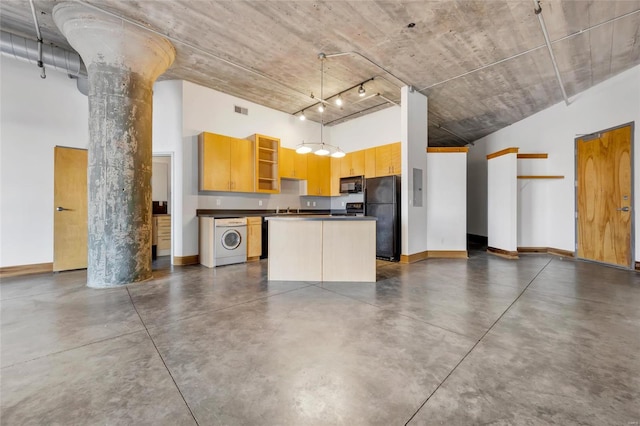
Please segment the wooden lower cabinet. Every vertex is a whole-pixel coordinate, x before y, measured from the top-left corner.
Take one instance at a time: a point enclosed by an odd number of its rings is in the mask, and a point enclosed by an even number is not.
[[[247,217],[247,261],[255,261],[259,260],[262,253],[262,217]]]
[[[160,256],[171,255],[171,215],[154,215],[152,222],[153,233],[152,238],[152,244],[156,245],[157,255]]]

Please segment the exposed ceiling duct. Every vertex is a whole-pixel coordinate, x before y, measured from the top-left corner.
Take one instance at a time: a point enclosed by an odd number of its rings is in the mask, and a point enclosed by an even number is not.
[[[67,74],[71,77],[77,79],[78,90],[85,95],[88,93],[87,74],[80,57],[77,53],[73,52],[51,45],[42,45],[42,61],[46,67]],[[34,65],[38,64],[39,57],[38,42],[4,31],[0,31],[0,52],[2,55],[29,62]]]

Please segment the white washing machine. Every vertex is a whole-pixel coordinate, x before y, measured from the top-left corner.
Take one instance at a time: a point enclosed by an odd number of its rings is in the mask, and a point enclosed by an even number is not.
[[[214,219],[214,266],[219,266],[238,263],[244,263],[247,259],[247,244],[246,240],[247,228],[247,223],[246,218],[228,218],[224,219]]]

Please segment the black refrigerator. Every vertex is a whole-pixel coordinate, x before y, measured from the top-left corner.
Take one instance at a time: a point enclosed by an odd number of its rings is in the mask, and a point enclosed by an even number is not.
[[[400,176],[386,176],[366,179],[365,200],[365,215],[377,217],[376,226],[376,257],[380,259],[395,261],[399,261],[401,251],[400,238]]]

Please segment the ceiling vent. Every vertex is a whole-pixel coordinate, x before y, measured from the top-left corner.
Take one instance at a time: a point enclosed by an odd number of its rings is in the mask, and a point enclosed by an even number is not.
[[[237,106],[237,104],[234,108],[235,113],[243,114],[244,115],[248,115],[248,109],[243,107]]]

